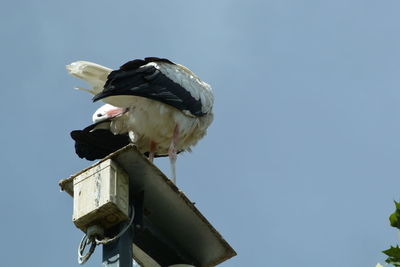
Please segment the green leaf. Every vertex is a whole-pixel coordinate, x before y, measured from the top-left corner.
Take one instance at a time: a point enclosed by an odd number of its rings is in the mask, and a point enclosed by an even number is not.
[[[400,202],[398,202],[394,201],[396,208],[396,210],[391,214],[389,218],[390,224],[393,227],[400,229]]]
[[[390,257],[392,257],[399,258],[400,260],[400,247],[397,245],[396,247],[392,247],[391,245],[390,249],[388,249],[384,251],[381,251],[385,254]]]
[[[396,247],[392,247],[391,245],[390,249],[384,251],[382,252],[388,256],[389,256],[386,260],[387,263],[393,265],[397,267],[400,267],[400,249],[398,245]]]
[[[394,259],[390,257],[384,261],[388,262],[387,263],[392,265],[396,267],[400,267],[400,261],[397,260],[399,259]]]

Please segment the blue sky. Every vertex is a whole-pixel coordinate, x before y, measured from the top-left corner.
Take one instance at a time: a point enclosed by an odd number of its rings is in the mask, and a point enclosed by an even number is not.
[[[150,56],[165,57],[187,66],[213,86],[215,94],[215,119],[207,135],[190,154],[180,155],[177,164],[178,185],[233,247],[239,255],[221,265],[226,267],[247,266],[367,267],[385,260],[380,251],[397,242],[397,232],[389,227],[388,218],[393,209],[393,200],[399,200],[400,184],[400,32],[399,1],[352,0],[322,1],[276,0],[264,1],[105,1],[101,0],[69,1],[5,1],[0,11],[1,99],[0,109],[2,126],[1,140],[2,184],[0,188],[2,266],[77,266],[76,257],[77,246],[82,234],[71,222],[72,200],[64,193],[59,192],[58,181],[92,164],[76,157],[69,131],[89,125],[93,113],[101,103],[92,104],[89,95],[71,89],[82,83],[66,74],[65,65],[77,60],[88,60],[116,69],[128,60]],[[86,266],[100,266],[100,249]],[[168,173],[168,160],[157,160],[155,164]]]

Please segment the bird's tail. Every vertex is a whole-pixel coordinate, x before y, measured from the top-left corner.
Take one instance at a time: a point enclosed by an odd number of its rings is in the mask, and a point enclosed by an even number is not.
[[[83,90],[95,95],[101,92],[103,88],[108,76],[112,70],[108,68],[95,63],[90,62],[86,61],[76,61],[66,66],[67,71],[71,75],[87,82],[92,88],[90,89],[75,87],[75,89]]]

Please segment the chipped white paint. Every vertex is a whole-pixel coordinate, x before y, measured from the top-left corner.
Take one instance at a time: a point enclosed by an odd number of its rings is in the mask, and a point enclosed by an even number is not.
[[[128,183],[129,185],[128,175],[111,160],[106,160],[100,164],[87,170],[74,178],[73,182],[74,190],[74,198],[73,221],[76,226],[84,231],[95,221],[105,229],[129,218],[129,204]]]

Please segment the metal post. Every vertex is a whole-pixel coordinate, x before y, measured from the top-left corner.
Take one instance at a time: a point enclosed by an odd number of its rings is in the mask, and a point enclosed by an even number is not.
[[[133,233],[129,228],[121,237],[114,241],[108,244],[103,245],[103,267],[133,267],[132,253]],[[121,230],[125,227],[126,223],[120,225],[119,230]]]
[[[142,226],[143,214],[143,203],[144,193],[143,191],[134,195],[132,187],[132,184],[130,184],[129,189],[129,202],[131,209],[131,216],[134,216],[132,225],[125,232],[121,237],[114,241],[110,243],[103,245],[103,267],[133,267],[133,249],[134,231],[135,227],[139,227]],[[119,232],[127,226],[129,222],[119,224],[116,230]]]
[[[135,224],[141,216],[141,208],[140,206],[142,201],[137,201],[137,199],[134,200],[132,186],[130,183],[129,190],[129,204],[132,210],[130,216],[134,216],[134,220],[132,225],[125,232],[121,237],[114,241],[108,244],[103,245],[103,267],[133,267],[133,250],[134,226]],[[116,226],[118,232],[125,228],[130,222],[122,223],[117,228]]]

